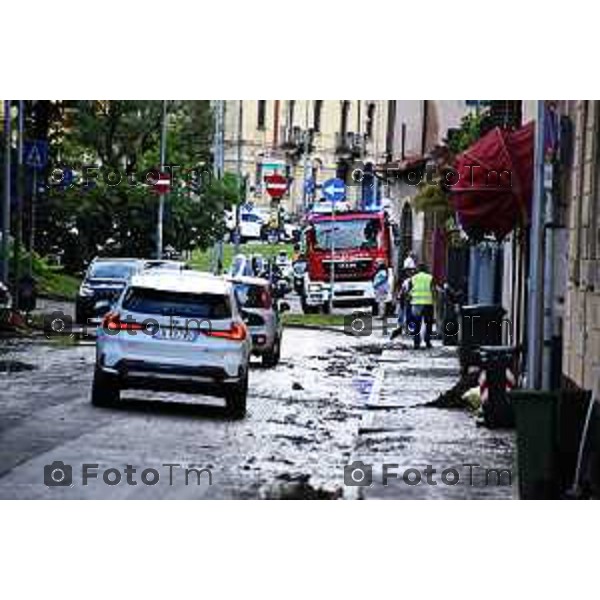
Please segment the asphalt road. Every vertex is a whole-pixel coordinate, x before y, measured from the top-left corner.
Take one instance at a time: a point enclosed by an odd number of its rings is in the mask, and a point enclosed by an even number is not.
[[[258,362],[251,368],[247,418],[241,421],[229,421],[220,398],[128,391],[118,408],[95,408],[89,403],[94,357],[93,340],[67,344],[43,339],[2,340],[0,355],[0,497],[48,499],[93,498],[161,498],[416,497],[413,487],[377,484],[365,489],[344,485],[344,465],[366,457],[372,462],[389,461],[418,466],[426,459],[446,466],[463,462],[510,465],[512,458],[511,434],[491,433],[475,427],[472,417],[462,411],[427,409],[425,404],[454,383],[458,374],[454,351],[438,347],[416,356],[401,344],[391,346],[384,337],[354,338],[339,333],[288,328],[284,333],[281,363],[274,369],[263,369]],[[503,487],[480,489],[420,486],[417,497],[511,497],[511,489]],[[58,461],[64,463],[65,484],[70,465],[73,485],[47,487],[44,481],[45,467]]]

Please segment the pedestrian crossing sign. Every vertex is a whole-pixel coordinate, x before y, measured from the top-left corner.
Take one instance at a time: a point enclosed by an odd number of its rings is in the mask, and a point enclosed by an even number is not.
[[[41,140],[36,140],[24,143],[24,161],[26,165],[34,169],[39,170],[45,168],[48,158],[48,142]]]

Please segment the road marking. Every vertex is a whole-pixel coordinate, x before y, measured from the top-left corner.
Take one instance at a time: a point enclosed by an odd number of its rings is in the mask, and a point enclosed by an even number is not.
[[[361,408],[366,409],[366,407],[375,405],[379,403],[382,388],[385,375],[385,367],[379,366],[375,372],[361,377],[363,383],[370,379],[371,385],[367,399],[363,401],[363,394],[361,390],[357,391],[360,395],[359,402]],[[357,448],[360,437],[358,431],[367,428],[374,418],[373,410],[362,414],[354,436],[355,442],[353,447]],[[343,498],[349,500],[364,499],[365,492],[365,488],[358,486],[348,486],[344,485],[344,493]],[[354,449],[352,455],[348,461],[348,465],[352,463],[356,460],[361,460],[361,456],[357,456]]]
[[[373,385],[367,402],[369,405],[378,403],[383,382],[385,374],[385,371],[383,367],[379,367],[374,377]]]

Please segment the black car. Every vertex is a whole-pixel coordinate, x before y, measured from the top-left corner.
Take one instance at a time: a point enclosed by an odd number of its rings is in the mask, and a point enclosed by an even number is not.
[[[76,300],[76,322],[84,324],[89,319],[99,316],[95,307],[98,302],[112,302],[117,299],[131,276],[143,269],[144,261],[138,259],[124,258],[98,258],[93,260],[88,269],[79,290]]]

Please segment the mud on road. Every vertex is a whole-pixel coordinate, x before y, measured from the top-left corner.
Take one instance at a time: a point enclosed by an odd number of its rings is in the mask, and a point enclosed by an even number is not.
[[[229,421],[220,398],[127,391],[117,409],[92,408],[89,397],[95,350],[92,340],[66,344],[40,339],[2,340],[0,355],[0,498],[231,498],[484,497],[511,498],[511,486],[411,486],[397,480],[383,487],[377,471],[385,461],[418,468],[433,464],[443,468],[468,462],[496,466],[512,465],[512,436],[507,432],[493,433],[476,427],[472,416],[463,411],[443,410],[425,406],[456,382],[458,369],[453,350],[439,347],[416,355],[400,343],[391,344],[382,337],[356,338],[337,333],[289,328],[285,330],[281,363],[274,369],[263,369],[258,362],[251,369],[248,414],[243,421]],[[344,486],[344,466],[357,459],[373,465],[373,484],[368,488]],[[44,467],[56,461],[72,466],[73,486],[48,488],[44,483]],[[122,470],[128,465],[135,467],[137,484],[108,485],[102,479],[103,470],[111,468]],[[160,480],[151,486],[140,482],[140,472],[148,467],[160,470]],[[95,464],[99,476],[82,486],[81,475],[83,463]],[[183,478],[184,468],[210,469],[213,485],[208,484],[208,476]],[[163,464],[178,464],[173,478]]]

